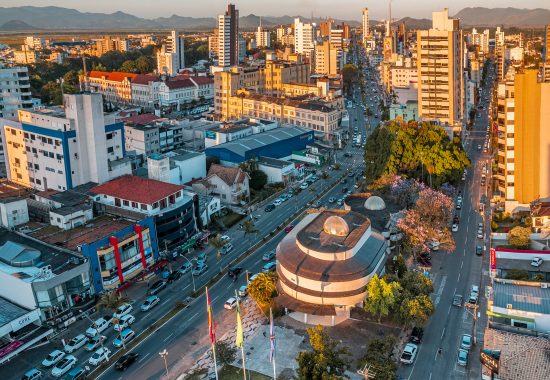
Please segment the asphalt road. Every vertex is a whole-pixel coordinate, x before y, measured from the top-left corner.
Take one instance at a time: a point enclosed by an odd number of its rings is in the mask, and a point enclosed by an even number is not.
[[[402,377],[408,379],[460,379],[481,378],[481,368],[479,360],[479,348],[483,339],[484,318],[478,319],[476,332],[477,344],[471,349],[468,366],[464,367],[458,365],[456,360],[462,334],[473,334],[473,309],[453,306],[452,302],[454,294],[460,294],[467,300],[472,285],[480,285],[484,274],[482,265],[489,262],[486,256],[480,257],[475,255],[475,246],[488,244],[484,240],[476,238],[478,223],[483,221],[478,209],[481,194],[485,194],[487,188],[480,186],[481,169],[483,165],[490,157],[477,149],[477,145],[484,143],[488,122],[487,109],[490,82],[483,91],[483,102],[484,108],[473,129],[465,141],[465,148],[472,162],[472,166],[468,170],[468,174],[461,190],[463,194],[462,209],[457,212],[460,218],[459,231],[454,233],[456,248],[454,252],[447,254],[433,254],[433,264],[431,276],[434,281],[434,296],[435,312],[426,326],[423,341],[419,346],[418,356],[412,365],[402,365],[398,372]],[[480,287],[481,311],[486,303],[483,287]],[[488,226],[485,222],[485,230],[488,234]],[[442,348],[442,353],[438,354],[438,348]],[[483,313],[478,311],[478,316]]]

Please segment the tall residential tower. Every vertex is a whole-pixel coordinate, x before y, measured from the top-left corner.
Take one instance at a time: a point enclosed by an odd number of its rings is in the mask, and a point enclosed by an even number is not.
[[[239,28],[238,24],[239,20],[239,11],[236,9],[234,4],[228,4],[227,11],[222,15],[218,15],[218,49],[219,61],[218,65],[221,67],[228,67],[238,65],[239,61]]]

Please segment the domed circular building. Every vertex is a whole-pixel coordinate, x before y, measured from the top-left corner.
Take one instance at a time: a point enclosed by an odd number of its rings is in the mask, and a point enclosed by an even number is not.
[[[368,197],[364,204],[364,208],[367,210],[374,211],[380,211],[385,209],[386,205],[384,201],[381,197],[377,196],[372,196]]]
[[[355,211],[328,210],[307,215],[281,242],[277,248],[277,266],[279,295],[277,299],[278,304],[286,308],[292,317],[304,323],[313,324],[334,325],[349,318],[351,307],[362,303],[365,298],[367,281],[376,273],[380,275],[384,270],[387,246],[383,237],[373,230],[369,218]]]

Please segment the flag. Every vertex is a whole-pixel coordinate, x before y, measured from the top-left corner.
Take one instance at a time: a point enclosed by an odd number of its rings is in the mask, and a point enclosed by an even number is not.
[[[211,304],[211,303],[207,288],[206,289],[207,307],[208,321],[209,333],[210,339],[212,344],[215,344],[216,340],[216,327],[215,322],[212,315]]]
[[[237,298],[237,319],[236,340],[236,346],[240,348],[244,347],[243,346],[244,341],[244,337],[242,323],[240,312],[240,306]]]
[[[272,311],[270,308],[270,355],[269,359],[271,363],[272,362],[276,359],[275,358],[276,341],[275,337],[273,319]]]

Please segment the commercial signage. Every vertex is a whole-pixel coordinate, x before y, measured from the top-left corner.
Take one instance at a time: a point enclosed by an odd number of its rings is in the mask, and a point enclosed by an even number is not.
[[[498,355],[493,355],[493,351],[489,350],[482,350],[480,353],[480,359],[481,363],[491,371],[496,374],[498,374],[499,370],[499,358],[494,357]]]
[[[205,138],[211,139],[215,140],[217,136],[217,133],[215,132],[209,131],[205,131]]]
[[[34,311],[27,313],[24,315],[10,322],[11,327],[13,332],[17,331],[22,328],[39,319],[39,314],[35,309]]]
[[[491,248],[490,251],[490,265],[491,277],[493,277],[494,278],[496,274],[496,252],[495,248]]]

